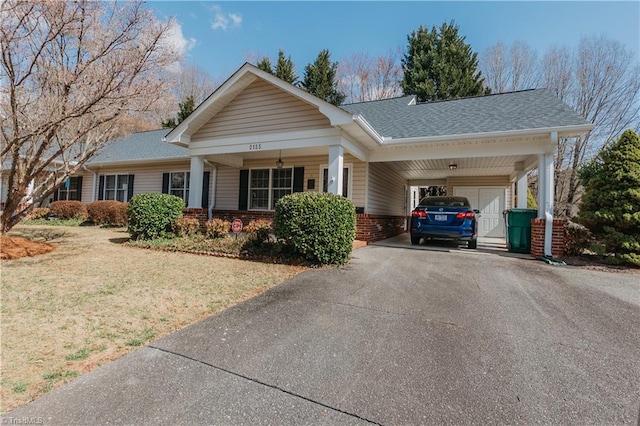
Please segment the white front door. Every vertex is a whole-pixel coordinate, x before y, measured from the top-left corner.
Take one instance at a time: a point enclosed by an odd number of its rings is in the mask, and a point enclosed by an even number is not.
[[[480,216],[478,220],[478,235],[482,237],[497,237],[501,238],[505,236],[504,227],[504,222],[502,213],[505,207],[505,189],[498,187],[453,187],[453,195],[466,197],[469,201],[472,208],[480,210]]]

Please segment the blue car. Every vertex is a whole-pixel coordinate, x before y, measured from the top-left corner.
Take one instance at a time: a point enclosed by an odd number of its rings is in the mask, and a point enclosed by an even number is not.
[[[415,245],[420,243],[421,238],[430,239],[446,239],[466,242],[468,248],[473,249],[477,248],[477,222],[476,217],[480,211],[472,209],[467,198],[451,196],[440,196],[436,197],[424,197],[412,213],[410,232],[411,243]]]

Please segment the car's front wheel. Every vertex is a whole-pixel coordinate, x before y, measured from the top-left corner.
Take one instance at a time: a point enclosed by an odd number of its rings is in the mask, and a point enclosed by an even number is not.
[[[468,241],[467,246],[470,249],[476,249],[477,247],[477,239],[473,239]]]
[[[413,236],[413,234],[410,238],[411,240],[411,244],[414,245],[418,245],[420,241],[420,237],[418,236]]]

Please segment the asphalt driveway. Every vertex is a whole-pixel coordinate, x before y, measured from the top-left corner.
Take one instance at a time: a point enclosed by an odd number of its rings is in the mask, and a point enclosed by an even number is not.
[[[640,405],[640,275],[551,266],[538,262],[478,251],[439,252],[375,246],[355,250],[353,261],[345,268],[316,270],[304,273],[258,297],[162,339],[134,353],[82,377],[28,405],[2,416],[6,418],[41,418],[45,424],[429,424],[511,423],[636,424]]]

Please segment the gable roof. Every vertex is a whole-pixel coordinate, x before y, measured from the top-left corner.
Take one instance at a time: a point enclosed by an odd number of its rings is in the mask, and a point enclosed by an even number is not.
[[[164,139],[171,129],[164,128],[155,130],[134,133],[111,140],[108,144],[104,146],[100,152],[94,156],[87,162],[87,166],[94,166],[113,163],[155,161],[181,159],[189,159],[189,152],[187,148],[167,143]]]
[[[394,139],[447,136],[522,130],[570,127],[590,125],[586,120],[546,89],[533,89],[529,90],[451,100],[420,103],[412,103],[414,97],[408,96],[397,98],[344,105],[340,107],[353,114],[361,114],[382,137]]]

